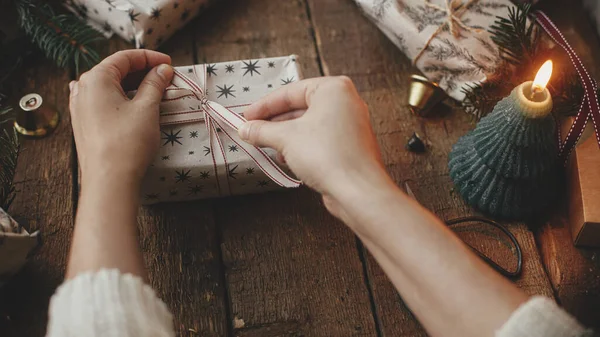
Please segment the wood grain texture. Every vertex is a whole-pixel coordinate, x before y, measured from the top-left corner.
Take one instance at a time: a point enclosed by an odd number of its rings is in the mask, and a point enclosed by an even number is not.
[[[0,289],[0,335],[5,336],[43,336],[46,329],[48,300],[63,279],[65,271],[73,224],[73,178],[72,167],[74,160],[74,155],[68,105],[68,83],[70,79],[67,71],[57,69],[48,62],[42,62],[37,66],[24,71],[25,85],[17,91],[16,97],[31,92],[39,93],[44,99],[44,104],[55,106],[60,113],[62,119],[56,131],[46,138],[34,140],[23,140],[15,178],[17,196],[9,210],[30,232],[40,230],[43,237],[43,244],[23,270],[4,287]]]
[[[180,336],[223,336],[228,334],[229,328],[227,316],[225,286],[223,282],[223,273],[212,201],[197,201],[156,205],[141,208],[138,220],[141,249],[143,253],[151,284],[160,298],[164,300],[173,314],[176,333]],[[171,56],[174,66],[197,64],[194,54],[194,27],[188,26],[163,45],[159,50]],[[119,39],[113,39],[110,46],[111,52],[131,47]]]
[[[353,234],[327,213],[317,195],[307,190],[288,191],[215,200],[217,223],[222,232],[222,247],[235,336],[375,336],[375,329],[359,256]],[[196,27],[198,56],[201,61],[213,62],[295,54],[299,54],[299,63],[306,78],[319,75],[316,51],[304,1],[279,1],[257,0],[253,1],[230,1],[220,15],[208,16]]]
[[[559,303],[569,312],[586,325],[600,330],[600,249],[583,249],[574,247],[566,218],[566,207],[561,207],[555,216],[540,228],[536,234],[537,240],[545,266]],[[561,6],[562,2],[558,0],[548,0],[541,3],[543,9],[555,22],[596,79],[600,78],[600,40],[595,30],[587,19],[587,14],[578,3],[576,6]]]
[[[408,183],[420,202],[444,220],[473,213],[454,192],[447,170],[447,155],[458,138],[474,127],[469,116],[459,109],[441,106],[433,118],[419,118],[412,114],[406,106],[408,92],[409,76],[419,71],[411,67],[410,62],[375,26],[365,18],[351,1],[337,0],[308,0],[310,7],[323,67],[326,75],[348,75],[354,80],[360,93],[370,107],[372,122],[382,150],[384,161],[391,175],[399,184]],[[371,256],[367,255],[368,278],[375,302],[379,327],[383,335],[398,336],[422,336],[427,334],[405,306],[390,282]],[[509,228],[517,238],[524,252],[524,273],[516,284],[530,294],[552,295],[552,290],[540,260],[532,232],[524,224],[510,224]],[[508,267],[516,265],[510,250],[497,241],[473,230],[459,233],[462,238],[504,266]],[[404,145],[413,132],[418,132],[428,145],[428,152],[422,155],[410,153],[404,149]]]

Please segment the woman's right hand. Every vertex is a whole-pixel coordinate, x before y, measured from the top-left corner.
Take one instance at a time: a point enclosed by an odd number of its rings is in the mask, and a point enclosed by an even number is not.
[[[249,107],[243,114],[249,121],[241,127],[239,131],[241,138],[254,145],[274,148],[281,154],[290,168],[305,184],[323,194],[327,205],[334,214],[339,215],[332,207],[331,201],[336,202],[339,198],[355,191],[357,186],[368,186],[380,181],[389,181],[381,162],[380,151],[370,124],[368,108],[357,92],[351,80],[346,77],[325,77],[305,80],[287,85],[260,100]]]

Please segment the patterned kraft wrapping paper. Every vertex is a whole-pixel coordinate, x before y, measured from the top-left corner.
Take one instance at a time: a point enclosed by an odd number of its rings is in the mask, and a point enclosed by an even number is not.
[[[69,0],[64,3],[70,10],[86,20],[88,24],[103,33],[108,38],[115,34],[135,44],[136,48],[142,48],[155,49],[159,46],[206,7],[215,0]]]
[[[507,17],[511,2],[507,0],[480,0],[473,3],[459,18],[472,31],[456,26],[459,36],[455,38],[446,25],[445,29],[436,34],[437,29],[448,22],[448,12],[428,6],[426,0],[355,0],[361,9],[398,48],[413,61],[425,47],[424,53],[416,60],[416,65],[428,79],[437,83],[454,99],[461,101],[466,97],[460,89],[485,81],[488,75],[494,73],[500,64],[498,50],[487,31],[494,22],[497,16]],[[430,0],[431,4],[446,9],[445,0]],[[469,0],[458,0],[459,3],[465,3]],[[432,40],[426,45],[433,35]]]
[[[176,113],[180,111],[202,111],[199,101],[193,97],[185,97],[175,100],[167,100],[166,95],[161,104],[161,144],[158,155],[149,168],[142,186],[142,203],[148,204],[189,200],[269,191],[282,188],[268,177],[246,153],[219,128],[216,133],[223,146],[227,163],[219,163],[215,166],[211,152],[210,137],[204,120],[185,123]],[[296,64],[297,56],[293,56],[225,62],[213,64],[177,67],[176,70],[195,82],[202,88],[206,88],[208,100],[216,102],[231,111],[240,114],[249,105],[269,93],[283,86],[301,79],[301,74]],[[276,152],[271,149],[263,149],[271,158],[275,158]],[[179,121],[175,124],[167,125],[172,117],[178,117]],[[238,133],[227,127],[226,133]],[[174,90],[173,86],[166,90]],[[214,150],[220,150],[217,145]]]
[[[39,244],[39,232],[29,233],[16,222],[13,218],[0,208],[0,286],[2,286],[10,277],[18,272],[25,264],[29,255]]]

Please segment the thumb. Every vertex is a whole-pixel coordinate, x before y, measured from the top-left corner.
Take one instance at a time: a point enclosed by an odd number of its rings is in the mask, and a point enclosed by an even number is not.
[[[159,104],[161,100],[165,90],[170,84],[174,73],[173,68],[167,64],[162,64],[157,67],[153,68],[144,78],[139,87],[135,99],[139,99],[151,103]]]
[[[245,123],[239,128],[238,133],[243,140],[253,145],[260,147],[269,147],[281,152],[285,138],[285,132],[283,122],[275,122],[260,120],[253,120]]]

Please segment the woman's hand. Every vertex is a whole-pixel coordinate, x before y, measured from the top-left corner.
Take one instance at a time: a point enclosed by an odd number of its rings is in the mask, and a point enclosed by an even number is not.
[[[115,53],[81,76],[79,80],[71,82],[70,108],[73,131],[82,173],[82,181],[91,177],[108,178],[135,184],[141,180],[159,145],[159,104],[165,90],[171,81],[173,73],[170,56],[161,53],[145,50],[128,50]],[[136,96],[130,100],[125,94],[122,84],[127,75],[151,69],[140,84]]]
[[[281,154],[293,172],[309,186],[323,194],[328,208],[337,216],[336,205],[330,203],[338,201],[340,197],[351,194],[357,186],[376,185],[377,182],[388,179],[381,162],[379,149],[370,124],[368,108],[358,94],[351,80],[346,77],[326,77],[306,80],[290,84],[272,93],[249,107],[244,113],[249,122],[242,126],[239,131],[241,138],[255,145],[274,148]]]

